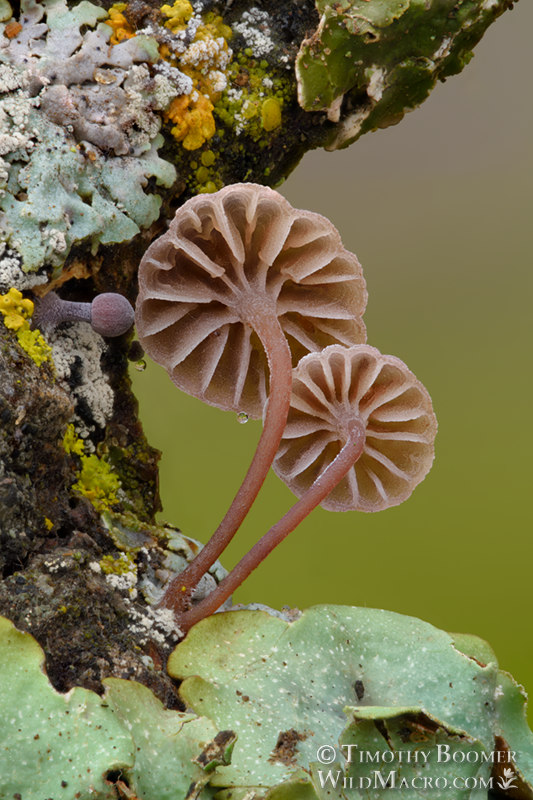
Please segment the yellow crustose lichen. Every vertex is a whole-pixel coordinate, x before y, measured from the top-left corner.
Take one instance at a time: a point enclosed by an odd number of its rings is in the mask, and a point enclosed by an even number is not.
[[[100,512],[105,511],[118,502],[116,493],[120,487],[120,481],[108,463],[94,454],[81,456],[81,470],[78,481],[73,485],[73,489],[89,499],[96,510]]]
[[[38,366],[47,361],[52,361],[52,351],[38,330],[30,330],[29,319],[33,313],[34,305],[32,301],[23,297],[22,293],[12,286],[6,294],[0,296],[0,312],[3,316],[5,326],[16,333],[19,344]]]
[[[261,108],[261,124],[263,129],[268,132],[277,129],[281,124],[281,105],[279,100],[274,97],[270,97],[263,101]]]
[[[194,12],[189,0],[175,0],[174,5],[163,5],[161,8],[162,13],[167,17],[166,27],[174,31],[184,29],[192,16]]]
[[[196,150],[215,134],[214,107],[227,85],[225,71],[232,58],[232,52],[227,43],[232,34],[230,28],[224,24],[221,17],[209,12],[200,19],[193,20],[194,10],[189,0],[176,0],[173,4],[164,4],[161,8],[161,13],[166,20],[163,25],[175,35],[185,31],[192,19],[196,25],[192,40],[182,53],[175,52],[166,43],[159,46],[160,57],[192,80],[193,88],[191,92],[177,96],[171,101],[164,115],[165,119],[173,123],[171,134],[187,150]],[[135,31],[123,12],[127,9],[127,2],[117,2],[110,7],[106,23],[114,30],[109,43],[116,44],[135,35]]]
[[[77,436],[75,428],[73,424],[69,424],[63,439],[63,446],[66,453],[71,454],[73,453],[80,456],[84,454],[85,446],[83,440]]]
[[[118,502],[117,492],[121,485],[120,480],[106,461],[94,454],[84,455],[85,447],[83,440],[77,436],[74,425],[69,424],[63,439],[63,446],[66,453],[78,455],[81,461],[81,470],[79,474],[79,479],[71,488],[88,498],[97,511],[101,512],[108,511],[110,507]]]
[[[103,556],[99,563],[101,569],[104,574],[124,575],[136,571],[136,567],[134,559],[128,554],[122,552],[118,558],[108,555]]]

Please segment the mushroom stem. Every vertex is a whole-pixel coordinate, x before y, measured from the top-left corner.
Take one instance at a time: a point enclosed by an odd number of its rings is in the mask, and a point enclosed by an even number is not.
[[[277,317],[271,317],[267,320],[254,322],[254,329],[261,341],[267,356],[270,379],[270,388],[262,433],[255,453],[247,473],[226,514],[208,542],[186,568],[170,582],[159,604],[178,612],[186,607],[192,592],[200,579],[206,573],[230,542],[248,513],[269,471],[283,435],[290,405],[292,381],[292,367],[290,349]]]
[[[33,316],[33,323],[35,327],[55,327],[62,322],[80,321],[91,322],[91,303],[87,302],[77,302],[65,300],[59,297],[55,292],[51,291],[46,295],[36,301],[36,305],[35,312]]]
[[[134,311],[128,300],[124,296],[117,293],[102,293],[96,296],[92,302],[76,302],[63,299],[52,291],[37,301],[33,321],[34,327],[54,328],[63,322],[88,322],[95,331],[104,337],[114,337],[119,336],[126,332],[134,323]]]
[[[179,627],[185,632],[200,620],[216,611],[231,595],[251,573],[290,532],[294,530],[317,505],[321,503],[350,470],[363,452],[365,442],[366,428],[362,421],[354,420],[349,431],[348,439],[333,462],[326,468],[302,497],[251,549],[239,562],[210,595],[182,615],[179,620]]]

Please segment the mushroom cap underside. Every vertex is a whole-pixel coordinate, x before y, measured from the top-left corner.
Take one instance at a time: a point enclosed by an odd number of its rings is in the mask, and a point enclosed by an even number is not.
[[[355,255],[345,250],[335,227],[320,214],[294,209],[280,194],[269,188],[253,184],[235,184],[213,194],[194,196],[179,209],[166,232],[150,246],[140,264],[136,321],[139,338],[148,355],[165,367],[179,388],[211,404],[228,410],[243,411],[251,416],[260,417],[268,396],[269,364],[262,342],[278,321],[288,341],[294,364],[304,355],[335,343],[349,345],[367,340],[362,316],[366,306],[367,294],[362,269]]]
[[[338,454],[347,440],[350,423],[354,418],[362,421],[366,429],[365,444],[361,455],[347,475],[321,504],[327,510],[338,511],[359,510],[372,513],[402,503],[429,472],[433,461],[437,423],[428,392],[401,360],[393,356],[381,354],[376,348],[366,345],[358,345],[347,348],[335,345],[303,358],[293,373],[293,386],[291,404],[285,432],[273,465],[274,471],[297,496],[301,497]]]

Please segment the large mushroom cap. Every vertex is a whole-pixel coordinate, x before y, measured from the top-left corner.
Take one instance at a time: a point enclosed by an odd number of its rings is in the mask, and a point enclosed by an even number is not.
[[[305,356],[293,372],[293,392],[287,426],[273,466],[275,472],[297,496],[301,496],[336,457],[347,440],[350,423],[355,419],[362,421],[367,430],[363,453],[348,474],[320,505],[331,511],[358,510],[372,512],[402,503],[423,479],[432,465],[437,424],[428,392],[400,359],[382,354],[372,346],[360,345],[351,347],[330,346],[322,352]]]
[[[268,363],[259,338],[267,317],[278,317],[296,364],[302,355],[334,343],[351,344],[367,340],[362,317],[368,297],[360,265],[355,255],[345,250],[335,227],[322,215],[294,209],[278,192],[255,184],[234,184],[215,193],[195,196],[179,209],[167,232],[150,246],[140,264],[136,322],[139,338],[147,353],[166,368],[177,387],[215,406],[261,416],[268,393]]]

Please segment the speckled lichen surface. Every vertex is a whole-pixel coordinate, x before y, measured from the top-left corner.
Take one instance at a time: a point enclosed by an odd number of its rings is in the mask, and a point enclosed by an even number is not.
[[[43,669],[45,656],[35,640],[0,617],[0,692],[4,700],[0,708],[0,797],[39,800],[45,797],[154,800],[229,798],[308,800],[373,798],[385,800],[384,788],[393,773],[399,796],[409,797],[409,786],[419,787],[429,772],[441,791],[447,787],[455,800],[471,799],[470,789],[452,793],[453,787],[483,777],[485,789],[498,787],[504,768],[520,798],[531,792],[533,737],[525,722],[523,693],[507,674],[499,670],[490,646],[475,637],[446,634],[424,622],[385,611],[335,606],[319,606],[280,618],[264,611],[234,611],[217,615],[199,624],[175,650],[168,665],[172,674],[184,679],[179,692],[192,707],[186,712],[166,709],[147,687],[133,680],[105,678],[102,696],[81,687],[62,695],[52,688]],[[435,755],[428,769],[420,751]],[[372,761],[356,759],[359,752],[372,753]],[[358,781],[373,791],[359,793]],[[451,757],[437,759],[438,748]],[[337,776],[337,791],[328,778]]]
[[[130,680],[107,679],[104,698],[87,689],[77,688],[65,695],[54,691],[42,669],[45,654],[31,637],[16,630],[7,620],[0,618],[0,654],[2,695],[10,698],[0,709],[0,798],[22,797],[26,800],[40,800],[44,797],[71,800],[90,797],[99,800],[128,796],[119,793],[121,787],[134,786],[138,800],[161,800],[184,796],[192,783],[197,784],[197,797],[210,778],[201,760],[205,748],[219,749],[216,730],[212,722],[189,713],[168,710],[145,686]]]
[[[441,781],[482,775],[488,781],[493,764],[480,756],[497,750],[502,739],[515,754],[511,773],[529,786],[533,777],[533,737],[524,718],[524,695],[497,666],[496,657],[486,643],[474,637],[447,634],[420,620],[381,610],[317,605],[288,621],[260,611],[239,611],[213,616],[202,621],[176,649],[169,661],[169,672],[183,681],[179,693],[196,712],[235,730],[237,738],[230,765],[218,767],[210,783],[219,787],[234,787],[240,798],[253,791],[255,796],[274,797],[283,786],[284,796],[324,797],[322,780],[330,768],[341,780],[336,790],[346,789],[342,778],[374,776],[376,770],[384,777],[396,769],[398,782],[426,774],[425,766],[420,761],[399,760],[398,752],[435,751],[437,745],[449,748],[451,763],[431,761],[431,775]],[[370,781],[371,792],[359,794],[356,783],[345,796],[383,798],[379,782]],[[345,755],[366,750],[383,755],[365,763]],[[453,797],[470,798],[469,790]],[[512,704],[516,716],[506,716]],[[464,753],[477,753],[477,760]],[[326,791],[335,788],[326,782]]]
[[[1,154],[2,196],[0,200],[6,257],[10,259],[12,280],[22,273],[38,273],[37,277],[23,280],[26,286],[43,281],[42,266],[59,269],[75,244],[86,240],[94,252],[101,245],[128,240],[158,217],[161,199],[156,193],[144,191],[149,179],[169,188],[176,178],[175,168],[156,155],[160,143],[158,110],[164,106],[169,87],[158,84],[145,66],[158,58],[156,42],[142,35],[109,48],[111,28],[100,21],[107,16],[105,10],[84,1],[70,10],[63,0],[47,0],[43,3],[24,0],[17,28],[10,35],[9,22],[0,25],[0,81],[2,122]]]
[[[19,15],[6,2],[0,20],[0,290],[32,288],[64,275],[93,276],[113,247],[124,253],[132,241],[148,242],[161,215],[166,215],[179,196],[214,191],[229,183],[246,180],[270,184],[282,181],[306,150],[324,144],[331,148],[342,147],[369,130],[394,123],[423,101],[438,80],[461,70],[488,26],[513,0],[423,2],[419,0],[345,0],[341,3],[301,0],[288,5],[278,0],[267,5],[180,0],[170,3],[118,2],[106,7],[86,1],[68,6],[66,0],[22,0]]]

